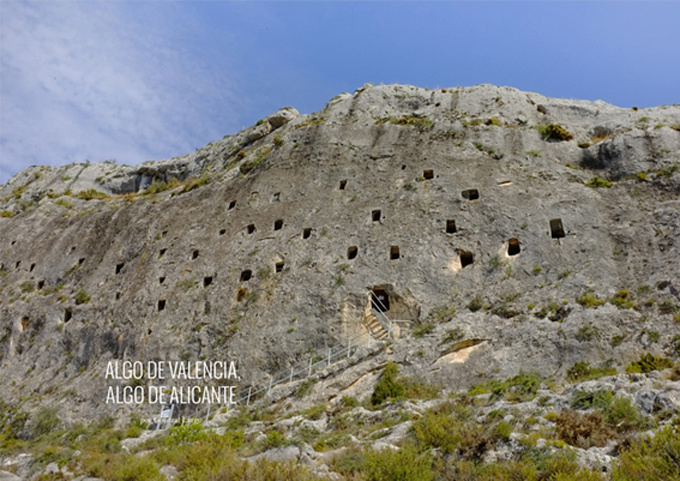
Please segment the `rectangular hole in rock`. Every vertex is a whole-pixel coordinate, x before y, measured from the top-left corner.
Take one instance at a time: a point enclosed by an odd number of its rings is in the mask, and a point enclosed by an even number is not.
[[[63,322],[67,322],[71,320],[72,316],[73,313],[71,308],[67,308],[64,312]]]
[[[226,229],[222,229],[219,231],[219,235],[224,235],[226,233]]]
[[[28,326],[30,322],[30,321],[28,316],[24,316],[22,319],[21,326],[21,330],[22,332],[25,331]]]
[[[116,294],[116,300],[119,300],[121,298],[121,294],[122,293],[118,292]]]
[[[167,277],[159,277],[159,284],[163,284],[166,278]]]
[[[352,246],[348,248],[347,254],[347,258],[351,260],[352,259],[356,258],[356,257],[358,253],[358,247],[356,246]]]
[[[159,299],[157,308],[159,312],[164,310],[166,305],[166,301],[164,300],[160,300]]]
[[[192,256],[192,260],[194,260],[198,258],[199,256],[199,250],[197,249],[193,251]]]
[[[565,237],[565,233],[563,227],[561,219],[559,218],[550,220],[551,238],[561,238]]]
[[[479,198],[479,193],[477,189],[470,189],[462,191],[462,197],[468,200],[475,200]]]
[[[474,261],[474,257],[472,252],[465,251],[461,250],[460,253],[460,257],[461,265],[463,268],[473,263]]]
[[[281,219],[279,219],[275,221],[274,226],[274,230],[280,230],[283,226],[283,220]]]
[[[279,202],[280,200],[280,192],[278,192],[273,194],[273,199],[272,197],[273,202]]]
[[[312,228],[305,228],[303,231],[302,238],[304,239],[308,239],[311,235]]]
[[[430,180],[434,178],[434,175],[433,170],[424,170],[423,174],[423,178],[426,180]]]
[[[45,280],[39,280],[38,283],[38,290],[43,289]]]
[[[446,232],[447,234],[451,234],[456,232],[456,225],[455,220],[447,220],[446,223]]]
[[[247,233],[249,234],[253,234],[256,230],[256,228],[254,224],[251,224],[247,226]]]
[[[282,261],[275,264],[275,269],[277,273],[282,272],[285,264],[283,261]]]
[[[160,258],[166,253],[167,249],[165,248],[161,249],[160,248],[159,254],[159,258]]]
[[[115,273],[118,274],[121,272],[125,264],[126,263],[118,263],[116,266],[116,268]]]
[[[517,238],[512,238],[509,240],[508,249],[508,254],[509,256],[513,256],[519,254],[521,250],[519,242]]]
[[[204,287],[207,287],[211,285],[213,280],[213,277],[211,276],[206,276],[208,277],[204,277],[203,284]]]
[[[390,259],[392,260],[396,260],[400,258],[399,246],[391,246],[390,251]]]
[[[12,247],[14,244],[15,246],[16,240],[13,240],[11,243]],[[72,248],[75,249],[75,247]]]
[[[347,180],[341,180],[339,186],[339,190],[345,190],[345,188],[347,184]]]
[[[84,263],[85,259],[86,258],[80,258],[78,262],[79,265],[82,265]]]
[[[229,203],[228,210],[230,210],[234,208],[236,204],[236,201],[234,200]]]
[[[245,270],[241,272],[240,279],[241,282],[249,281],[251,279],[252,275],[252,271],[250,270]]]
[[[21,261],[17,261],[15,265],[15,269],[18,269],[20,265]]]
[[[248,290],[246,289],[239,289],[237,296],[237,302],[241,302],[248,292]]]
[[[385,312],[389,311],[390,305],[389,297],[387,293],[384,289],[373,289],[371,299],[372,309],[373,309],[379,312]]]
[[[371,215],[372,217],[372,221],[375,222],[379,222],[381,219],[381,211],[379,210],[373,210]]]
[[[34,269],[36,265],[35,263],[32,263],[30,267],[29,272],[32,272]]]

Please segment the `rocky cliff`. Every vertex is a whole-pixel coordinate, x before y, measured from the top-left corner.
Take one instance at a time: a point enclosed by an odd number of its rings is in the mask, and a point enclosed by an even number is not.
[[[324,386],[324,397],[338,396],[385,360],[397,361],[405,374],[422,377],[453,392],[492,378],[507,378],[522,371],[560,378],[578,361],[621,367],[645,353],[677,357],[680,314],[680,106],[622,109],[605,103],[556,99],[491,85],[431,90],[402,85],[368,86],[337,96],[316,114],[300,115],[293,107],[280,110],[251,127],[182,157],[129,167],[114,161],[26,169],[0,188],[0,400],[28,411],[47,404],[60,408],[63,421],[95,417],[114,408],[106,405],[106,366],[110,360],[234,360],[238,366],[240,392],[267,382],[271,374],[362,335],[370,326],[372,292],[390,304],[380,310],[399,322],[399,339],[354,378]]]

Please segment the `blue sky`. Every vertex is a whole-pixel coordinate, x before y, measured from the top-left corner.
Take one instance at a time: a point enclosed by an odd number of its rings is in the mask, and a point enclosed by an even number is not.
[[[56,165],[112,159],[130,164],[182,155],[251,124],[281,107],[292,106],[306,114],[318,110],[337,93],[353,91],[365,83],[405,83],[429,88],[467,86],[488,82],[557,97],[606,101],[624,107],[680,103],[680,27],[680,2],[369,2],[95,1],[0,1],[0,184],[30,164]]]

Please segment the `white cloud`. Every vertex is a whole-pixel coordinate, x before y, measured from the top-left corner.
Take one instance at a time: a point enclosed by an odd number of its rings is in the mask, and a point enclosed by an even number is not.
[[[190,29],[182,15],[184,11],[161,2],[131,4],[115,2],[47,2],[25,3],[3,1],[0,67],[0,183],[4,183],[11,175],[32,164],[59,165],[87,159],[97,161],[115,157],[120,163],[136,164],[143,161],[180,155],[236,129],[237,119],[235,113],[242,103],[234,93],[234,79],[227,79],[223,72],[211,69],[209,63],[196,52],[182,46]],[[234,119],[228,124],[215,125],[219,120],[230,116]]]

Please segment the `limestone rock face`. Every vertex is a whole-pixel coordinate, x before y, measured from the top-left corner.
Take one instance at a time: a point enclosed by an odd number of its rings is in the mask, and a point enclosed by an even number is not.
[[[13,404],[31,399],[30,409],[47,404],[59,408],[61,421],[70,422],[119,409],[105,405],[107,363],[112,360],[233,360],[238,363],[239,391],[268,382],[270,375],[366,332],[371,310],[369,292],[379,293],[390,305],[386,313],[399,322],[400,339],[382,357],[400,362],[404,374],[418,375],[456,391],[489,377],[508,378],[521,370],[560,375],[577,362],[626,364],[644,352],[676,356],[680,294],[680,106],[627,110],[604,103],[556,99],[493,85],[431,90],[399,85],[365,86],[351,94],[342,94],[313,115],[301,115],[293,108],[282,109],[250,128],[181,157],[129,167],[114,162],[25,169],[0,189],[0,400]],[[377,377],[365,368],[352,371],[357,377],[328,384],[329,393],[366,392]],[[642,404],[678,405],[675,397],[651,391]],[[432,322],[422,338],[410,334],[411,328]],[[560,125],[568,136],[550,136],[549,124]],[[446,337],[458,332],[456,347]]]

